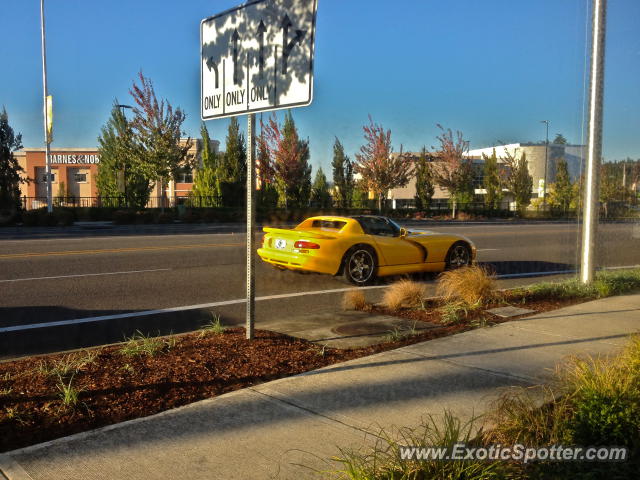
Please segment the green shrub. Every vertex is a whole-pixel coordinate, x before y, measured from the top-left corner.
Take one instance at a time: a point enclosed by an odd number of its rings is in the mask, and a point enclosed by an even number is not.
[[[39,221],[39,217],[42,210],[29,210],[22,212],[22,221],[25,226],[37,226]]]
[[[174,222],[174,216],[172,212],[165,212],[159,214],[156,219],[157,223],[162,224],[170,224]]]
[[[112,217],[114,224],[118,225],[131,224],[135,223],[136,219],[136,213],[131,210],[115,210]]]
[[[156,214],[153,210],[147,209],[148,210],[143,210],[136,212],[135,217],[135,223],[140,224],[150,224],[155,223],[156,218]]]
[[[57,225],[64,226],[69,226],[73,225],[75,218],[74,212],[71,210],[64,209],[66,210],[58,210],[54,211],[55,218],[56,216]]]

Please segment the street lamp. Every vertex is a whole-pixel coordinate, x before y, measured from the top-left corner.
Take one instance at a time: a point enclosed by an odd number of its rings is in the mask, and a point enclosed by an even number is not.
[[[127,202],[126,180],[126,162],[123,167],[122,174],[122,187],[125,199],[125,202]],[[125,113],[124,114],[125,109],[133,109],[133,107],[129,105],[121,104],[115,104],[116,107],[121,109],[121,112],[126,122],[126,118]]]
[[[548,138],[549,126],[550,120],[543,120],[539,123],[545,123],[546,127],[545,153],[544,175],[543,194],[543,208],[546,212],[546,206],[547,176],[548,152],[549,139]]]

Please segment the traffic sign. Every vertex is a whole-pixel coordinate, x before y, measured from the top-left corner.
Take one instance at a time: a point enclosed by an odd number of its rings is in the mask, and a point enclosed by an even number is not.
[[[201,118],[205,120],[278,109],[305,106],[311,104],[313,91],[313,65],[315,22],[318,0],[257,0],[242,5],[201,21]]]

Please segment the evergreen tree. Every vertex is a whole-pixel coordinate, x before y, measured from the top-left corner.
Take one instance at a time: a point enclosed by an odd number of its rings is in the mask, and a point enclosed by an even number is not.
[[[345,154],[343,146],[336,136],[333,148],[333,158],[332,162],[334,187],[336,194],[336,206],[340,208],[351,208],[352,200],[354,186],[353,171],[353,167],[349,157]]]
[[[321,167],[320,167],[316,174],[313,184],[311,198],[312,205],[322,208],[327,208],[331,206],[331,197],[328,184],[327,179]]]
[[[502,179],[500,173],[496,152],[494,147],[491,157],[483,154],[484,163],[483,172],[483,186],[486,192],[484,199],[485,205],[487,208],[494,209],[498,209],[503,196],[502,191]]]
[[[567,144],[567,140],[566,139],[562,134],[558,133],[552,142],[554,144],[558,144],[565,145]]]
[[[190,195],[194,206],[211,207],[219,206],[220,200],[220,186],[217,175],[217,159],[216,152],[211,150],[211,142],[208,130],[204,122],[201,126],[202,148],[201,154],[202,164],[196,171],[192,188]]]
[[[354,187],[352,197],[352,207],[361,209],[370,208],[371,203],[369,199],[369,193],[366,187],[362,181],[358,181],[354,183]]]
[[[115,100],[110,117],[107,122],[101,129],[101,133],[98,138],[100,161],[96,178],[96,183],[103,206],[119,206],[123,205],[139,208],[144,208],[148,201],[152,187],[151,182],[142,159],[141,148],[136,142],[132,128],[121,109],[117,106],[119,101]]]
[[[558,159],[556,166],[556,177],[555,181],[551,186],[550,204],[561,208],[565,213],[570,205],[574,195],[573,186],[568,171],[568,166],[566,160],[562,157]]]
[[[233,117],[229,123],[226,141],[226,150],[219,160],[217,174],[220,185],[220,189],[224,206],[239,206],[243,204],[244,193],[246,186],[246,170],[247,166],[246,145],[244,134],[241,133],[239,123],[236,117]]]
[[[513,155],[506,151],[506,156],[505,163],[509,169],[507,180],[509,190],[514,196],[517,210],[521,212],[531,203],[531,197],[533,189],[533,180],[528,170],[528,163],[526,159],[526,154],[523,152],[519,160]]]
[[[417,210],[428,210],[430,206],[431,200],[434,194],[435,190],[434,178],[432,168],[427,153],[426,147],[423,147],[415,166],[416,188],[415,202]]]
[[[20,189],[20,184],[27,181],[20,178],[20,173],[25,171],[19,164],[14,152],[22,147],[21,138],[21,134],[16,135],[9,124],[8,115],[5,108],[0,113],[0,213],[8,217],[12,217],[21,210]]]

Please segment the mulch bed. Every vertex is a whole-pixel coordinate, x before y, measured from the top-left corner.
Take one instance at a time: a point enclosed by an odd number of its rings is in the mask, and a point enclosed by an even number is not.
[[[324,348],[306,341],[271,332],[257,330],[255,341],[245,341],[243,329],[230,329],[220,334],[198,332],[157,340],[163,344],[160,350],[154,354],[125,355],[120,350],[121,346],[115,345],[66,354],[56,354],[25,358],[0,364],[0,452],[7,451],[103,426],[149,415],[207,398],[260,383],[313,370],[329,365],[414,343],[458,333],[478,326],[477,320],[485,319],[487,324],[507,321],[481,311],[471,312],[465,321],[449,325],[442,323],[436,310],[403,310],[391,312],[375,307],[376,312],[442,325],[416,334],[373,346],[350,350]],[[528,301],[525,307],[542,312],[581,302],[577,300],[549,301]],[[75,406],[65,406],[61,398],[63,384],[74,386],[79,393]],[[75,360],[75,367],[61,373],[60,366]],[[82,358],[90,358],[88,362],[82,363]]]

